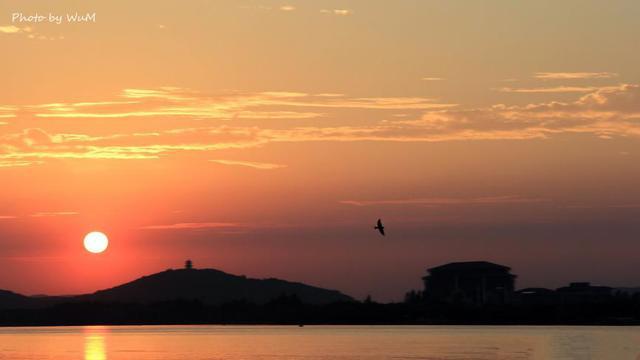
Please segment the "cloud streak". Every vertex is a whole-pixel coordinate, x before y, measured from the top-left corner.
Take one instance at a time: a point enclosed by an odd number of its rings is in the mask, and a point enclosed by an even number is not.
[[[351,98],[338,94],[313,94],[290,92],[233,93],[213,96],[209,96],[187,89],[171,87],[163,87],[156,89],[125,89],[119,99],[106,101],[77,103],[54,103],[28,106],[21,110],[32,112],[35,117],[48,118],[123,118],[150,117],[175,117],[224,120],[239,119],[307,119],[321,117],[322,113],[306,110],[300,111],[300,108],[359,109],[388,110],[419,110],[451,108],[457,104],[439,103],[430,98],[416,97],[393,97]]]
[[[0,119],[3,118],[15,118],[16,114],[15,113],[18,108],[16,106],[0,105]],[[8,123],[5,122],[0,122],[0,125],[4,125]]]
[[[549,199],[537,198],[531,198],[516,196],[494,196],[490,197],[460,198],[417,198],[401,199],[379,200],[348,200],[338,201],[342,204],[362,207],[367,206],[396,205],[415,205],[431,207],[442,206],[467,205],[492,205],[515,204],[523,204],[542,203],[549,202]]]
[[[591,87],[569,86],[559,86],[555,87],[528,88],[516,88],[504,87],[499,89],[500,92],[513,93],[524,93],[528,94],[535,93],[584,93],[592,92],[598,89],[598,87]]]
[[[537,79],[550,80],[562,80],[585,79],[604,79],[616,77],[618,76],[618,74],[609,72],[536,72],[533,77]]]
[[[244,225],[239,223],[227,222],[186,222],[184,223],[178,223],[162,225],[149,225],[140,227],[140,229],[145,230],[177,230],[200,229],[225,228],[235,228],[244,227]]]
[[[18,27],[14,25],[3,25],[5,26],[0,26],[0,33],[9,34],[16,34],[32,32],[30,27]]]
[[[0,168],[16,168],[25,167],[42,164],[42,161],[38,161],[18,160],[0,160]]]
[[[15,35],[25,35],[28,39],[45,40],[63,40],[64,36],[60,35],[56,36],[49,36],[41,34],[34,32],[32,27],[26,26],[20,27],[13,25],[4,25],[0,27],[0,34]]]
[[[353,11],[349,9],[323,9],[319,12],[326,14],[331,14],[341,16],[345,16],[352,15],[353,13]]]
[[[262,170],[270,170],[279,169],[287,167],[287,165],[270,163],[257,162],[245,161],[231,160],[215,159],[214,159],[208,161],[224,165],[228,165],[248,167],[255,169]]]
[[[71,216],[80,214],[78,212],[70,211],[59,211],[57,212],[39,212],[29,215],[32,217],[50,217],[67,216]]]

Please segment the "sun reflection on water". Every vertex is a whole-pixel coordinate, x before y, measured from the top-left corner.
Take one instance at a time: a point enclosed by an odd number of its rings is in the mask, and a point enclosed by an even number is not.
[[[84,347],[84,360],[107,360],[107,355],[105,343],[105,335],[106,329],[101,327],[89,327],[85,328]]]

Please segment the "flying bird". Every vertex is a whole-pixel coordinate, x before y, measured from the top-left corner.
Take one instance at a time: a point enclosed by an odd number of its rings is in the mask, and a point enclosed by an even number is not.
[[[376,229],[380,232],[381,235],[385,236],[384,227],[380,219],[377,220],[377,225],[373,228]]]

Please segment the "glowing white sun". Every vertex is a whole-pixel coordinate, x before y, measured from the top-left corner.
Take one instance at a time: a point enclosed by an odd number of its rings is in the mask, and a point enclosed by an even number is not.
[[[84,246],[86,250],[92,253],[100,253],[104,251],[108,246],[109,241],[107,237],[104,233],[95,231],[87,234],[84,238]]]

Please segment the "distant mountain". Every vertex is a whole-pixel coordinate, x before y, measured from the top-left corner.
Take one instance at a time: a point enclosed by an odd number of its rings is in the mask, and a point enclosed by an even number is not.
[[[4,309],[21,308],[26,308],[34,306],[32,299],[26,296],[9,291],[5,290],[0,290],[0,308]]]
[[[295,295],[303,302],[313,304],[321,304],[342,301],[354,300],[338,291],[328,290],[303,284],[274,279],[253,279],[242,276],[237,276],[213,269],[181,269],[179,270],[169,270],[140,278],[134,281],[109,289],[98,291],[92,294],[75,297],[80,300],[119,302],[143,302],[162,301],[180,299],[196,299],[208,304],[219,304],[236,300],[245,300],[259,304],[267,302],[283,295]]]
[[[206,304],[214,305],[230,302],[236,300],[243,300],[258,304],[263,304],[284,295],[296,295],[303,303],[314,304],[324,304],[343,301],[354,301],[351,297],[334,290],[329,290],[304,284],[276,279],[255,279],[230,274],[214,269],[180,269],[178,270],[168,270],[140,278],[131,282],[108,289],[98,291],[92,294],[64,297],[28,297],[7,291],[0,291],[0,308],[15,308],[42,307],[63,302],[108,302],[131,303],[147,303],[182,299],[187,300],[199,300]]]

